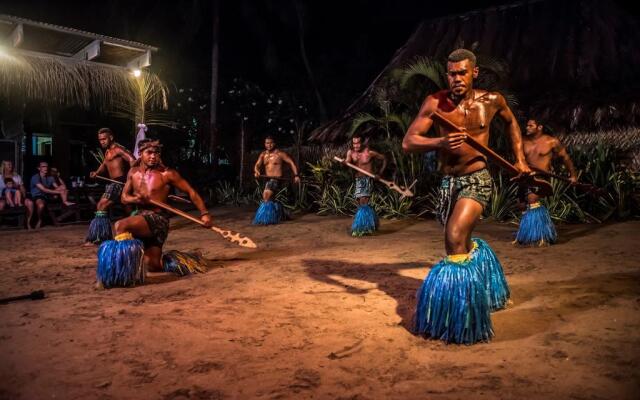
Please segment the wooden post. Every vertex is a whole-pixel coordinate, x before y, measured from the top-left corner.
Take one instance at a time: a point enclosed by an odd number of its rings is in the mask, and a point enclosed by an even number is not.
[[[240,142],[241,140],[240,147],[240,168],[239,175],[240,179],[239,183],[241,188],[244,187],[245,164],[246,160],[245,150],[246,144],[245,137],[244,120],[242,116],[240,118]]]

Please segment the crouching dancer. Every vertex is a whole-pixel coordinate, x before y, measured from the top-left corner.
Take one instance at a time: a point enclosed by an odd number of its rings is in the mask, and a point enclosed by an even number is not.
[[[416,329],[418,333],[447,342],[470,344],[488,340],[494,335],[489,312],[503,307],[508,299],[509,291],[501,266],[495,254],[484,240],[470,237],[492,193],[492,180],[483,155],[465,143],[468,134],[487,147],[489,140],[489,127],[494,116],[499,115],[507,124],[517,168],[522,173],[530,173],[524,158],[521,135],[517,122],[501,94],[473,89],[473,82],[478,74],[475,56],[472,52],[460,49],[449,54],[447,66],[449,90],[444,90],[428,96],[406,134],[403,143],[403,149],[407,152],[422,152],[438,150],[440,161],[444,174],[440,190],[439,218],[445,229],[445,247],[447,256],[432,268],[417,294]],[[423,137],[435,123],[431,116],[436,111],[457,125],[465,128],[463,132],[450,132],[437,121],[435,125],[437,137]]]
[[[158,141],[146,139],[138,143],[141,155],[129,172],[121,198],[123,204],[136,204],[140,210],[137,214],[118,221],[115,225],[116,239],[103,242],[98,251],[98,260],[97,277],[98,283],[104,287],[127,286],[143,283],[146,271],[164,272],[172,272],[182,275],[195,272],[202,272],[205,268],[203,260],[186,254],[172,251],[162,256],[162,249],[169,232],[169,215],[162,209],[151,204],[150,200],[166,203],[171,186],[187,193],[199,211],[205,227],[210,227],[212,220],[201,197],[178,172],[163,165],[160,156],[161,145]]]

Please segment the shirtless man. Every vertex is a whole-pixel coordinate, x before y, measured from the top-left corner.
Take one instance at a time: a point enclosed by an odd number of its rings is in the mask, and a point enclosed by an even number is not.
[[[106,171],[109,178],[122,183],[108,183],[105,188],[105,192],[97,204],[95,216],[90,225],[85,238],[84,246],[90,246],[112,238],[111,224],[107,210],[116,202],[120,201],[120,198],[126,178],[126,171],[136,160],[129,151],[114,141],[113,134],[109,128],[101,128],[98,132],[98,140],[101,146],[105,151],[104,160],[97,170],[90,173],[91,179],[101,175]]]
[[[540,198],[537,194],[533,193],[527,185],[519,184],[518,195],[519,206],[523,213],[516,236],[515,243],[522,245],[533,245],[542,246],[555,243],[557,239],[557,232],[548,210],[539,202]],[[561,158],[570,175],[569,179],[573,183],[577,182],[577,174],[574,166],[567,152],[558,139],[544,133],[544,126],[534,119],[527,121],[526,134],[523,142],[526,161],[536,170],[551,172],[553,158]]]
[[[97,205],[97,211],[105,211],[120,199],[123,187],[127,177],[126,173],[128,168],[133,165],[135,159],[131,153],[125,148],[114,141],[113,132],[108,128],[103,128],[98,131],[98,140],[101,146],[105,151],[104,160],[97,170],[90,173],[91,178],[101,175],[106,171],[108,178],[122,182],[122,185],[114,183],[106,184],[105,191]]]
[[[489,140],[489,126],[494,116],[499,116],[506,122],[515,160],[515,166],[523,175],[531,172],[525,160],[520,129],[516,119],[501,94],[473,88],[473,81],[478,75],[478,68],[475,64],[475,56],[470,51],[458,50],[451,53],[447,66],[447,74],[450,90],[444,90],[428,96],[423,103],[418,115],[411,124],[403,140],[403,148],[405,152],[424,152],[439,149],[439,159],[445,176],[442,186],[451,197],[448,201],[441,204],[438,217],[445,227],[445,247],[448,254],[457,254],[468,253],[471,249],[471,234],[489,200],[492,189],[492,179],[487,168],[487,163],[484,156],[464,143],[468,134],[487,147]],[[450,132],[436,123],[436,132],[439,136],[433,138],[424,136],[434,124],[430,116],[436,109],[456,125],[465,127],[465,132]]]
[[[254,176],[257,178],[261,176],[260,169],[264,164],[265,173],[266,177],[281,178],[283,174],[282,168],[283,162],[288,164],[294,175],[294,182],[299,185],[300,181],[296,164],[287,153],[277,149],[274,139],[270,136],[267,136],[264,143],[265,149],[260,155],[254,167]],[[266,183],[263,193],[263,199],[265,202],[270,200],[273,195],[278,189],[279,183],[279,179],[269,179]]]
[[[349,162],[369,172],[373,173],[374,168],[373,161],[378,159],[382,164],[377,174],[381,176],[386,167],[387,163],[386,157],[378,152],[371,150],[368,146],[363,144],[361,136],[353,135],[351,142],[351,147],[347,152],[344,162]],[[359,205],[368,204],[371,195],[372,185],[372,178],[359,172],[356,172],[355,197]]]
[[[501,266],[486,242],[476,238],[472,241],[471,236],[484,208],[488,204],[492,190],[492,179],[488,171],[486,158],[464,142],[469,135],[486,146],[489,142],[489,126],[495,116],[502,118],[506,124],[511,141],[516,167],[521,174],[527,174],[531,172],[525,161],[520,130],[517,121],[502,95],[498,93],[474,89],[473,84],[479,73],[475,55],[468,50],[458,49],[449,54],[447,66],[448,89],[428,96],[404,137],[402,149],[406,152],[422,152],[438,150],[440,163],[445,174],[441,186],[441,195],[438,216],[445,228],[445,247],[447,256],[431,269],[419,292],[416,314],[416,329],[418,333],[449,342],[471,344],[476,342],[489,340],[493,334],[489,312],[505,306],[509,293]],[[435,123],[431,116],[434,111],[438,111],[455,124],[465,128],[464,132],[451,132],[439,124],[435,124],[436,137],[425,136]]]
[[[565,167],[569,173],[569,178],[572,183],[577,182],[577,173],[571,159],[566,150],[557,138],[544,133],[544,125],[533,119],[529,119],[526,128],[526,134],[523,139],[524,151],[527,163],[534,169],[551,172],[553,160],[557,158],[561,159]],[[538,202],[539,198],[536,194],[529,191],[525,185],[520,185],[518,196],[520,202],[523,207],[527,204],[532,204]]]
[[[115,226],[116,234],[131,233],[133,237],[142,241],[144,245],[144,261],[149,271],[162,271],[162,247],[168,235],[169,227],[169,219],[165,211],[149,203],[149,199],[166,203],[171,187],[174,187],[188,194],[190,199],[200,212],[200,217],[205,227],[210,227],[212,219],[201,197],[178,172],[163,165],[160,158],[161,146],[159,142],[146,138],[139,143],[141,157],[134,164],[128,174],[121,198],[122,204],[136,204],[141,210],[137,215],[128,217],[116,222]]]

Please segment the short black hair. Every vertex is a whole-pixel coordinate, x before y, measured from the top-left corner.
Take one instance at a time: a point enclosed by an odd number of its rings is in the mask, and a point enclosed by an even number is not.
[[[12,177],[7,177],[5,178],[4,179],[4,183],[6,184],[10,183],[14,183],[14,179],[13,181]]]
[[[466,49],[457,49],[451,52],[448,57],[448,62],[459,62],[464,60],[468,60],[475,66],[477,60],[475,54],[471,51]]]
[[[160,152],[162,148],[162,145],[159,140],[150,138],[146,138],[144,139],[143,139],[138,142],[138,146],[139,152],[143,151],[147,148],[154,148],[157,150],[156,151]]]
[[[264,141],[268,140],[272,140],[275,143],[276,142],[273,136],[269,135],[265,137],[264,140]]]
[[[535,122],[536,126],[537,127],[542,126],[542,132],[549,135],[553,135],[554,132],[553,131],[548,125],[539,119],[531,117],[526,121],[531,121]]]
[[[98,134],[98,135],[102,134],[106,134],[110,136],[113,136],[113,133],[111,129],[106,127],[99,129]]]

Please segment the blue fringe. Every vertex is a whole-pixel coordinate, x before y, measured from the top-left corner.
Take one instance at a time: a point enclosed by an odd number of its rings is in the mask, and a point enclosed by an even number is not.
[[[557,240],[557,233],[548,211],[543,205],[536,208],[529,208],[524,214],[520,222],[519,228],[516,237],[517,244],[528,245],[537,245],[542,246],[546,244],[554,244]]]
[[[416,311],[416,331],[433,339],[439,339],[448,343],[471,344],[481,341],[488,341],[493,335],[490,312],[482,275],[474,261],[470,260],[460,263],[452,262],[445,258],[432,268],[422,285],[417,294],[418,300]]]
[[[351,227],[352,235],[353,236],[361,237],[362,236],[371,234],[377,230],[379,223],[378,218],[373,208],[367,204],[359,205],[356,213]]]
[[[510,291],[501,265],[495,253],[485,241],[479,238],[472,238],[472,241],[478,246],[471,255],[472,259],[476,264],[480,272],[484,275],[485,287],[487,294],[489,307],[491,311],[495,311],[504,308],[510,296]]]
[[[113,236],[111,224],[110,220],[106,211],[97,211],[94,218],[91,222],[84,242],[90,242],[96,244],[98,244],[106,240],[112,240]]]
[[[255,215],[252,224],[257,225],[264,225],[277,224],[281,221],[282,215],[282,211],[281,206],[279,203],[272,201],[262,201]]]
[[[109,240],[102,243],[98,250],[98,263],[96,275],[98,283],[105,288],[118,287],[125,287],[144,283],[145,273],[143,263],[143,257],[144,253],[142,242],[136,239],[119,241],[113,240]]]
[[[162,255],[162,260],[163,270],[166,272],[172,272],[179,276],[183,276],[193,274],[206,272],[207,268],[207,261],[199,254],[195,254],[180,252],[175,250],[171,250]]]

